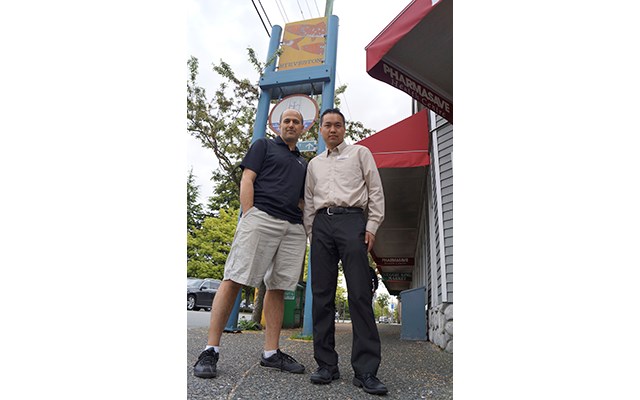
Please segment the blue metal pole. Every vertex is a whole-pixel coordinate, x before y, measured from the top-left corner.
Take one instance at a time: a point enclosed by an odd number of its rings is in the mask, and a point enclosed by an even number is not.
[[[322,102],[320,114],[328,109],[333,108],[334,104],[336,67],[337,57],[338,27],[339,20],[337,16],[332,15],[328,17],[327,38],[325,58],[325,63],[330,69],[330,80],[323,83]],[[321,135],[318,135],[318,145],[317,154],[320,154],[326,150],[326,146]]]
[[[242,287],[240,290],[236,299],[232,310],[226,325],[223,332],[239,332],[242,330],[237,327],[239,316],[239,311],[241,299]]]
[[[308,269],[306,286],[303,325],[302,336],[312,336],[313,332],[312,325],[313,325],[312,314],[312,296],[311,261],[311,248],[309,252],[308,263]]]
[[[261,138],[265,137],[267,123],[269,111],[269,106],[271,99],[271,91],[262,89],[259,99],[253,133],[252,143]],[[275,71],[276,61],[277,57],[275,55],[280,45],[280,37],[283,29],[278,25],[274,25],[272,29],[271,39],[269,45],[268,54],[266,62],[268,63],[265,68],[265,73]]]
[[[262,90],[259,98],[253,132],[252,143],[261,138],[265,137],[267,121],[269,112],[269,106],[271,98],[270,90]],[[274,72],[277,58],[275,55],[280,45],[280,37],[283,29],[277,25],[273,25],[266,63],[265,72]],[[240,289],[234,305],[224,330],[226,332],[236,332],[240,331],[237,326],[242,289]]]

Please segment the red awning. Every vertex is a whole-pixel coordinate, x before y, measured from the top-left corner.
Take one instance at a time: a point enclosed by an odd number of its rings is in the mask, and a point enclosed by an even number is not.
[[[376,164],[378,168],[398,168],[424,166],[429,164],[429,130],[427,110],[425,109],[397,123],[362,140],[357,143],[370,149],[373,154]]]
[[[387,83],[407,93],[425,106],[453,123],[452,85],[452,16],[453,0],[441,0],[432,5],[432,0],[414,0],[366,47],[367,71],[370,76]]]

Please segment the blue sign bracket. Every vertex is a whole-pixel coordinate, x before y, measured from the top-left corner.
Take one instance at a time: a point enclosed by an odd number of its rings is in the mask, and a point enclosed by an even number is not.
[[[269,72],[270,71],[265,72],[261,78],[259,85],[262,90],[267,90],[272,88],[285,86],[319,82],[330,82],[333,75],[332,67],[325,65],[297,69]]]

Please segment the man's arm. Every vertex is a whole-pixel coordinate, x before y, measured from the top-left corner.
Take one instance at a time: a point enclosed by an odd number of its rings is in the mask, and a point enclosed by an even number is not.
[[[366,228],[365,241],[368,245],[368,250],[371,251],[375,240],[375,235],[384,218],[384,194],[380,176],[374,159],[370,151],[367,149],[361,152],[361,163],[364,177],[368,192],[368,216]]]
[[[310,163],[307,169],[307,171],[305,182],[304,208],[303,211],[303,222],[306,233],[310,238],[311,234],[312,226],[316,211],[314,207],[314,201],[313,201],[315,182],[312,175],[311,170],[312,168]]]
[[[244,168],[240,184],[240,201],[243,214],[250,209],[253,205],[254,201],[254,183],[257,177],[257,173],[248,168]]]

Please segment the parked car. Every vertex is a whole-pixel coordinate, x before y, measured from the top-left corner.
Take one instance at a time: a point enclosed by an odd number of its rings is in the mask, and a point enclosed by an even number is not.
[[[213,300],[221,282],[220,280],[205,278],[207,279],[193,278],[187,278],[187,309],[196,311],[203,309],[210,312]]]
[[[254,308],[254,305],[250,303],[248,305],[247,302],[245,299],[243,299],[240,304],[240,311],[249,313],[253,312]]]

